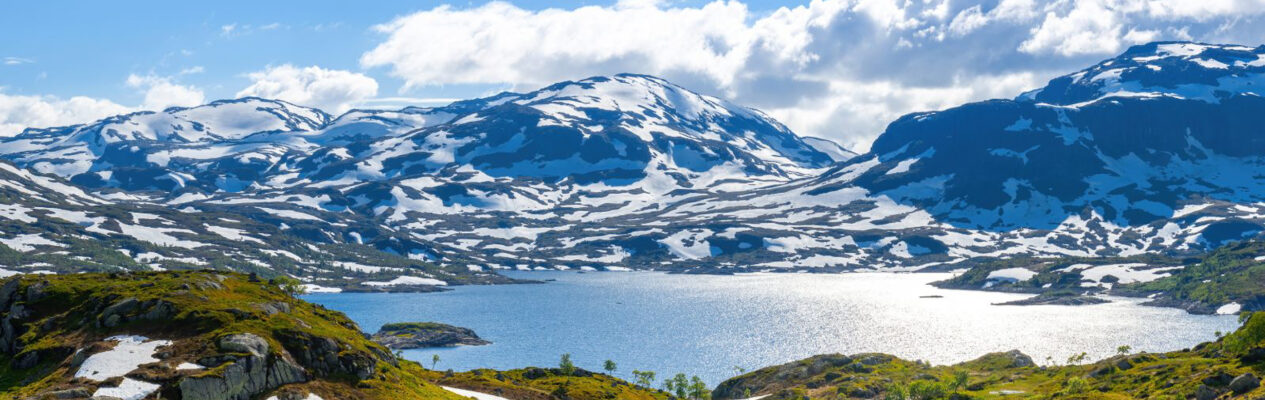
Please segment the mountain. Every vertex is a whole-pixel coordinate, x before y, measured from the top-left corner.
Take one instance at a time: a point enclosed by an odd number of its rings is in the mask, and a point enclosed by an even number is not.
[[[1258,172],[1265,163],[1265,139],[1259,128],[1265,120],[1265,102],[1253,85],[1265,82],[1265,48],[1177,43],[1155,43],[1134,47],[1119,56],[1082,71],[1054,79],[1047,86],[1015,98],[970,104],[939,112],[912,114],[899,119],[874,143],[872,152],[881,164],[855,181],[869,190],[927,210],[943,221],[974,229],[1056,228],[1070,217],[1090,213],[1119,226],[1134,226],[1177,217],[1183,206],[1212,202],[1251,203],[1265,200],[1265,183]],[[1211,245],[1257,228],[1242,224],[1232,231],[1206,238]],[[1241,216],[1255,219],[1257,214],[1249,211]]]
[[[435,107],[352,111],[337,117],[277,101],[245,99],[118,117],[76,127],[31,130],[0,142],[0,153],[21,167],[58,174],[117,207],[190,210],[167,218],[170,229],[201,213],[214,213],[258,228],[290,247],[355,248],[379,252],[397,266],[415,263],[436,279],[452,282],[493,279],[488,269],[815,270],[951,268],[974,260],[1019,257],[1125,257],[1152,252],[1180,258],[1261,234],[1265,225],[1265,192],[1261,186],[1263,101],[1252,89],[1265,65],[1263,48],[1168,42],[1143,45],[1012,99],[989,100],[938,111],[909,114],[892,123],[866,154],[853,155],[830,141],[800,137],[762,113],[684,89],[658,78],[627,74],[558,83],[529,93],[507,93]],[[330,262],[365,264],[365,252],[347,258],[299,256],[289,273],[308,278],[334,275]],[[142,129],[105,128],[143,117],[188,121]],[[243,114],[256,121],[228,131],[225,123]],[[207,262],[207,254],[180,250],[175,253]]]
[[[239,192],[335,181],[351,183],[431,176],[446,178],[471,170],[490,176],[584,185],[598,183],[624,187],[647,179],[666,192],[676,188],[703,189],[725,182],[767,182],[807,176],[834,161],[766,115],[715,98],[699,95],[657,78],[637,75],[619,75],[560,83],[526,94],[507,93],[431,109],[411,107],[396,111],[354,110],[335,119],[320,111],[279,101],[251,98],[219,101],[203,106],[123,115],[80,126],[30,130],[0,142],[0,154],[22,167],[55,174],[85,187],[148,191],[172,198],[185,193]]]

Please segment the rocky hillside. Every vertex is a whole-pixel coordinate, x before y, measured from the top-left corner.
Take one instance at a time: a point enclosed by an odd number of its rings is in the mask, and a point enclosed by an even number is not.
[[[1105,360],[1083,364],[1084,359],[1048,360],[1042,366],[1017,351],[986,355],[976,360],[948,366],[934,366],[881,354],[823,355],[787,364],[760,369],[723,382],[713,391],[713,398],[719,400],[740,399],[758,396],[766,400],[817,399],[821,398],[949,399],[1031,398],[1036,399],[1255,399],[1265,395],[1258,379],[1265,364],[1265,312],[1244,316],[1245,326],[1215,342],[1201,344],[1192,349],[1160,354],[1128,354],[1128,348],[1121,348],[1122,354]]]
[[[516,399],[600,399],[604,398],[663,399],[664,394],[635,387],[611,377],[579,371],[568,374],[546,370],[531,373],[485,371],[477,373],[446,374],[425,370],[416,363],[396,358],[388,349],[372,342],[343,314],[298,300],[285,291],[293,285],[258,281],[241,274],[191,271],[107,274],[25,275],[0,282],[0,397],[20,399],[218,399],[463,399],[460,387],[510,395]]]
[[[979,260],[943,266],[944,270],[970,267],[950,279],[933,284],[939,287],[957,289],[980,290],[1038,294],[1038,296],[1016,304],[1092,304],[1107,301],[1097,295],[1105,294],[1149,298],[1148,305],[1176,307],[1198,314],[1234,314],[1246,311],[1265,311],[1265,241],[1252,240],[1225,245],[1201,257],[1174,258],[1157,255],[1144,255],[1128,257],[1084,257],[1038,258],[1019,257],[1001,260]]]

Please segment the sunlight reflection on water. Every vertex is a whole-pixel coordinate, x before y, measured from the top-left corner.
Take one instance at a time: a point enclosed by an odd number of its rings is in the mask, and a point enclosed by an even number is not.
[[[548,284],[462,287],[450,292],[421,294],[313,294],[304,298],[344,312],[370,332],[386,322],[433,321],[468,327],[495,344],[487,346],[404,351],[405,357],[428,364],[432,354],[441,355],[440,369],[507,368],[556,365],[561,353],[570,353],[578,366],[597,371],[606,358],[620,363],[618,375],[627,378],[633,369],[700,375],[711,385],[735,374],[734,366],[750,370],[824,353],[882,352],[943,365],[968,360],[989,352],[1018,349],[1042,363],[1047,356],[1058,362],[1083,351],[1095,359],[1113,354],[1119,345],[1130,345],[1136,351],[1172,351],[1213,339],[1216,331],[1230,332],[1238,326],[1234,316],[1192,316],[1181,310],[1140,306],[1140,300],[1114,298],[1112,303],[1088,306],[993,306],[1025,295],[936,289],[925,283],[949,278],[949,274],[748,274],[732,276],[674,275],[647,272],[613,273],[534,272],[508,274],[526,279],[558,279]]]

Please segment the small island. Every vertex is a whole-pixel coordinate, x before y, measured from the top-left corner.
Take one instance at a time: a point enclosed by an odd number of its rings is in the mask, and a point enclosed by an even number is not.
[[[375,342],[392,349],[408,349],[442,347],[450,347],[466,345],[474,346],[491,344],[491,342],[482,339],[471,329],[433,322],[406,322],[385,324],[370,339]]]

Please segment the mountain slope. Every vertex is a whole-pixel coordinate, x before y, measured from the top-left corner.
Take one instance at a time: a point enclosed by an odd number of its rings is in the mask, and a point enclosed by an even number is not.
[[[817,148],[831,144],[799,137],[761,113],[693,93],[652,76],[620,75],[560,83],[529,93],[505,93],[434,108],[350,112],[311,130],[267,132],[240,137],[206,137],[207,142],[168,144],[131,141],[137,152],[127,178],[84,182],[105,170],[71,177],[119,202],[245,215],[270,230],[330,246],[364,246],[395,260],[435,264],[452,274],[510,268],[729,270],[835,270],[945,267],[984,258],[1037,257],[1125,257],[1146,253],[1184,257],[1265,232],[1265,195],[1259,175],[1265,153],[1260,136],[1265,104],[1249,85],[1263,71],[1262,48],[1184,43],[1158,43],[1142,46],[1013,99],[978,102],[941,111],[911,114],[893,122],[868,153],[839,162]],[[36,169],[60,156],[30,150],[28,144],[50,131],[0,142],[7,157]]]

